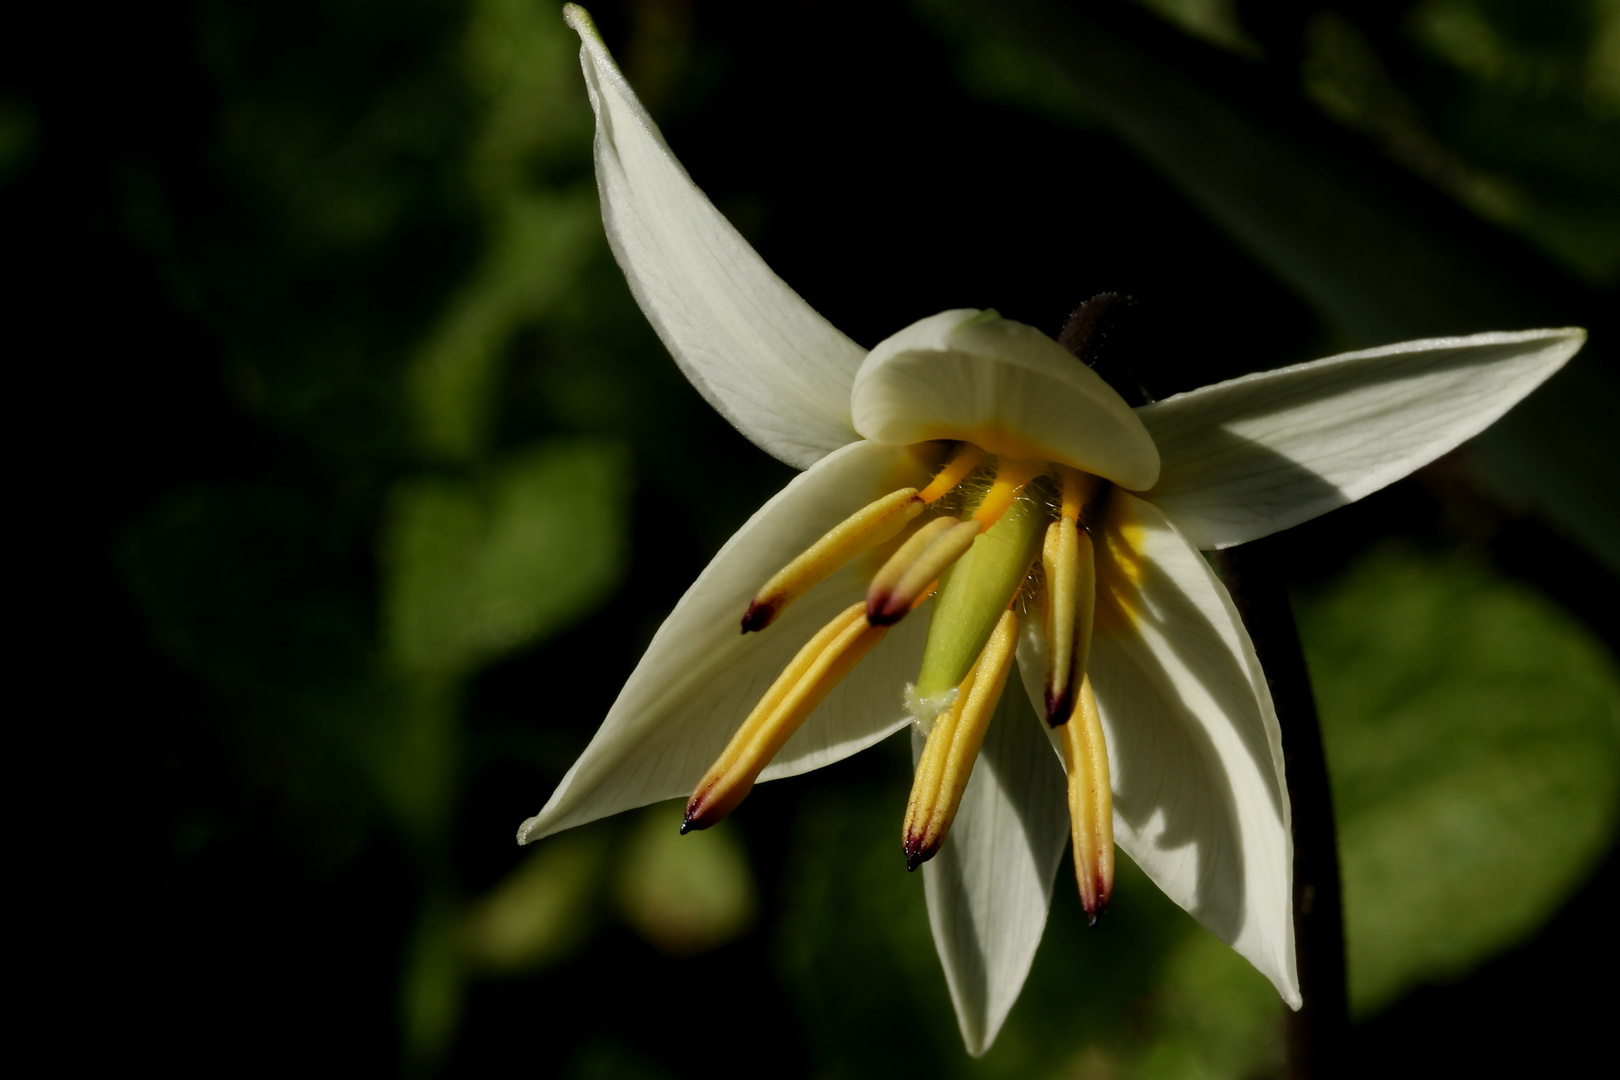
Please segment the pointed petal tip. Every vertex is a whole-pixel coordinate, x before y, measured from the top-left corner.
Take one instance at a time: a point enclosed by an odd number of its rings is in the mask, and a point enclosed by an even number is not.
[[[586,9],[575,3],[566,3],[562,10],[563,17],[568,26],[573,29],[582,37],[587,37],[600,41],[600,34],[595,26],[594,21]]]

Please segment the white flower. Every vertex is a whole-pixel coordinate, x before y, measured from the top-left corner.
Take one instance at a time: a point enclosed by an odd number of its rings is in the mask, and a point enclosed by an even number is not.
[[[904,329],[868,352],[840,333],[780,281],[691,181],[618,70],[583,9],[569,5],[597,123],[597,174],[607,236],[639,303],[687,377],[713,406],[759,447],[804,471],[733,535],[663,624],[593,740],[519,838],[525,843],[618,811],[689,794],[688,824],[700,828],[732,809],[754,783],[823,767],[913,724],[918,769],[903,841],[908,861],[922,863],[932,928],[969,1052],[982,1053],[993,1040],[1024,981],[1043,930],[1062,847],[1073,840],[1082,899],[1093,914],[1107,902],[1115,841],[1167,895],[1266,974],[1290,1006],[1299,1007],[1292,920],[1290,815],[1277,720],[1254,650],[1228,595],[1199,552],[1259,538],[1370,494],[1477,434],[1566,362],[1585,340],[1575,328],[1408,342],[1247,376],[1133,410],[1093,372],[1040,332],[984,311],[947,311]],[[1027,694],[1001,692],[1015,656]],[[931,611],[905,618],[939,582]]]

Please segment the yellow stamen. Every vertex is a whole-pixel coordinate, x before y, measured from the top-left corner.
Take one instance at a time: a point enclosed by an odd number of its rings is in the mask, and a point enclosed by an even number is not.
[[[919,599],[930,590],[942,574],[970,548],[981,531],[976,521],[959,522],[949,518],[940,518],[925,525],[897,551],[873,579],[869,587],[866,604],[867,619],[874,625],[892,625],[914,609]]]
[[[1106,744],[1094,693],[1089,676],[1082,679],[1074,718],[1060,729],[1068,778],[1068,791],[1074,864],[1081,902],[1093,925],[1109,903],[1114,878],[1115,858],[1113,835],[1111,782]]]
[[[791,602],[825,579],[851,559],[892,538],[924,509],[925,503],[916,489],[908,487],[892,493],[867,505],[830,531],[766,582],[753,599],[742,620],[742,632],[763,630]]]
[[[903,829],[903,845],[909,870],[936,855],[955,817],[992,716],[1003,691],[1016,649],[1018,617],[1009,609],[1002,616],[973,669],[963,680],[951,709],[934,724],[918,762]]]
[[[988,529],[1002,516],[1023,488],[1047,469],[1046,463],[1040,461],[1003,459],[999,462],[994,482],[973,515],[973,520],[979,522],[982,529]]]
[[[1060,516],[1069,520],[1078,521],[1086,503],[1090,501],[1100,483],[1098,478],[1067,466],[1059,466],[1061,481],[1061,501]]]
[[[1047,722],[1055,726],[1067,722],[1074,707],[1074,692],[1086,674],[1096,601],[1094,546],[1088,534],[1066,514],[1048,526],[1042,556],[1046,579],[1046,621],[1047,659],[1045,701]]]
[[[695,789],[687,806],[681,832],[706,828],[722,819],[744,799],[760,773],[810,714],[869,651],[884,638],[888,628],[871,626],[864,617],[864,604],[855,604],[840,613],[803,647],[761,699]]]
[[[930,505],[952,491],[985,460],[985,452],[973,444],[965,443],[960,445],[955,455],[924,489],[919,494],[919,500]]]

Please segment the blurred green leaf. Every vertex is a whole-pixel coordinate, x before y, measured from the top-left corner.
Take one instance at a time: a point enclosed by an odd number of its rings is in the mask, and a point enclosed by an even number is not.
[[[569,1063],[566,1075],[571,1080],[671,1080],[672,1074],[620,1042],[598,1039],[587,1043],[576,1051]]]
[[[1462,559],[1426,557],[1402,548],[1387,548],[1368,558],[1326,593],[1302,605],[1301,626],[1320,708],[1338,815],[1352,996],[1356,1011],[1366,1015],[1422,981],[1455,979],[1500,950],[1530,936],[1584,878],[1613,840],[1620,801],[1620,688],[1611,659],[1580,625],[1536,593]]]
[[[601,234],[595,193],[587,189],[554,194],[543,193],[508,199],[490,214],[491,240],[482,262],[465,287],[454,297],[409,371],[409,387],[423,441],[435,452],[450,459],[470,458],[485,450],[503,354],[519,329],[545,313],[574,279],[585,258],[599,246]]]
[[[25,167],[34,150],[38,125],[35,111],[23,100],[9,96],[0,97],[0,185],[6,184]]]
[[[1139,1052],[1127,1074],[1140,1080],[1185,1080],[1196,1077],[1244,1078],[1280,1074],[1282,1063],[1282,1026],[1285,1009],[1271,983],[1226,944],[1202,930],[1185,934],[1162,965],[1159,983],[1151,1001],[1147,1043]]]
[[[542,446],[504,462],[478,481],[432,478],[403,482],[396,488],[384,545],[386,638],[391,656],[405,670],[463,672],[556,630],[605,600],[623,565],[628,477],[625,455],[616,445],[578,440]]]
[[[437,1071],[459,1026],[463,1010],[467,974],[459,936],[460,927],[453,904],[444,897],[430,892],[424,901],[405,951],[400,982],[400,1018],[403,1031],[406,1072],[416,1075],[431,1075]]]
[[[481,122],[468,158],[468,181],[484,206],[485,249],[478,266],[451,300],[413,362],[408,379],[421,439],[434,453],[453,460],[474,457],[486,449],[503,359],[517,331],[546,313],[574,281],[584,261],[599,248],[602,237],[596,194],[585,166],[589,159],[590,113],[578,74],[577,39],[561,20],[558,5],[541,0],[479,0],[474,5],[464,45],[467,77],[481,98]]]
[[[742,936],[750,927],[757,911],[757,892],[746,857],[727,822],[683,837],[679,831],[684,803],[672,802],[642,811],[618,866],[617,899],[626,920],[658,950],[674,956],[694,956]]]
[[[919,878],[905,873],[898,833],[905,803],[904,762],[895,757],[895,783],[807,802],[798,828],[781,937],[783,965],[832,1075],[856,1078],[904,1075],[975,1078],[1071,1077],[1220,1078],[1239,1080],[1264,1072],[1280,1059],[1282,1004],[1267,980],[1168,900],[1129,859],[1120,859],[1114,899],[1098,927],[1086,925],[1068,862],[1059,870],[1052,913],[1026,986],[994,1046],[979,1060],[961,1055],[956,1023],[931,936]]]
[[[469,906],[463,932],[468,958],[477,970],[495,974],[512,974],[537,970],[562,959],[584,944],[593,922],[599,878],[605,862],[610,835],[601,830],[580,829],[546,840],[492,891]]]
[[[353,740],[353,750],[371,782],[378,801],[420,855],[443,841],[449,828],[462,765],[462,738],[458,687],[450,676],[433,673],[400,677],[392,673],[376,673],[357,694],[341,703],[347,715],[341,717]]]
[[[1233,52],[1251,57],[1260,55],[1260,47],[1243,27],[1238,10],[1238,0],[1137,0],[1144,6],[1191,35]]]

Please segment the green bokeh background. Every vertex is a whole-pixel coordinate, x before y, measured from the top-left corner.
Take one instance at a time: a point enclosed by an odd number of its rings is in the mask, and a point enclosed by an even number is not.
[[[577,45],[551,0],[200,2],[37,14],[8,36],[0,99],[0,194],[13,269],[20,432],[43,405],[49,422],[17,458],[43,568],[29,679],[51,703],[17,719],[29,818],[26,956],[41,1017],[97,1017],[94,1036],[54,1041],[63,1058],[163,1061],[174,1073],[345,1071],[571,1077],[1260,1077],[1280,1074],[1282,1008],[1267,983],[1122,862],[1114,906],[1094,930],[1062,886],[1030,981],[996,1046],[977,1062],[962,1053],[915,876],[905,875],[898,840],[909,762],[900,743],[759,791],[721,828],[681,839],[675,806],[652,807],[520,849],[510,839],[582,748],[658,623],[723,540],[791,474],[724,425],[684,381],[638,312],[601,234]],[[1295,530],[1273,549],[1291,581],[1323,723],[1340,829],[1357,1072],[1552,1071],[1602,1047],[1611,991],[1587,992],[1593,957],[1612,952],[1620,777],[1620,489],[1614,318],[1620,272],[1620,4],[1613,0],[1371,0],[1301,5],[1233,0],[922,0],[860,8],[635,0],[591,6],[609,44],[695,178],[788,281],[863,345],[948,306],[988,306],[1052,332],[1086,295],[1123,288],[1143,302],[1141,379],[1158,395],[1351,347],[1428,334],[1580,323],[1593,331],[1588,351],[1495,431],[1383,493]]]

